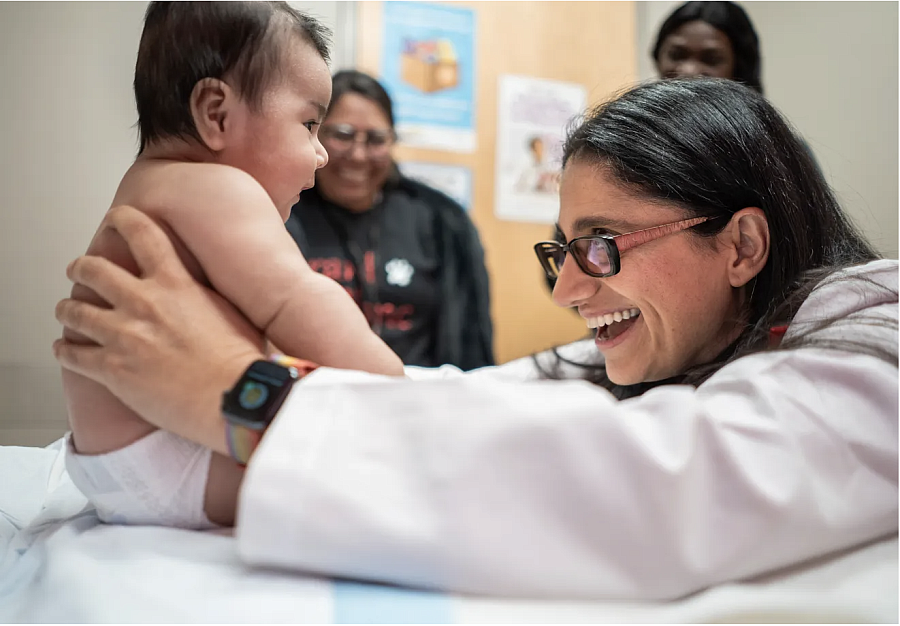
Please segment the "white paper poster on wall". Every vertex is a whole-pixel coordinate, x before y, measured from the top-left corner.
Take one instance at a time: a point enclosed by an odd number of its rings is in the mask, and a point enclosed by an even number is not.
[[[570,123],[582,114],[586,106],[586,90],[579,84],[502,74],[499,78],[496,157],[495,162],[495,214],[499,219],[552,224],[558,217],[558,188],[563,142]]]
[[[472,171],[467,167],[415,161],[408,161],[397,164],[403,175],[423,183],[442,192],[459,203],[466,211],[470,210],[472,203]]]

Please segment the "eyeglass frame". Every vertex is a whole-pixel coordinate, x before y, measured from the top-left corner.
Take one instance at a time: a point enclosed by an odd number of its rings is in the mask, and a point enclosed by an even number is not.
[[[549,255],[542,252],[550,247],[560,250],[567,256],[572,256],[582,272],[588,276],[595,278],[605,278],[616,275],[621,269],[621,253],[671,234],[683,231],[702,223],[717,218],[712,216],[699,216],[618,235],[594,234],[576,237],[565,243],[557,241],[542,241],[535,244],[534,249],[541,265],[547,275],[551,279],[557,279],[561,271],[554,271],[550,265]],[[609,259],[610,271],[605,273],[597,273],[587,268],[585,264],[578,255],[571,252],[575,243],[584,240],[598,240],[602,241]]]
[[[383,146],[386,154],[390,148],[397,140],[396,132],[393,128],[381,129],[359,129],[350,124],[333,124],[323,123],[321,128],[322,138],[327,142],[335,139],[330,130],[340,128],[349,129],[353,131],[353,136],[352,143],[347,147],[342,150],[335,151],[342,154],[351,152],[355,146],[361,143],[367,154],[371,154],[373,148],[371,139],[374,135],[384,133],[387,140]],[[360,134],[364,135],[364,139],[360,143]]]

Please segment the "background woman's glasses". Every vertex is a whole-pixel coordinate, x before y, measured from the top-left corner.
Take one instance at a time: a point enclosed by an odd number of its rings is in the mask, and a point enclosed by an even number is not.
[[[340,154],[351,151],[356,143],[361,143],[369,158],[383,158],[388,156],[391,146],[396,142],[396,136],[393,129],[360,129],[348,124],[323,124],[319,134],[328,151]]]

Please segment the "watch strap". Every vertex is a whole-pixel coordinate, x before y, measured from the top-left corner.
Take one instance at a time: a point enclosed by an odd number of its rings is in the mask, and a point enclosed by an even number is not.
[[[258,445],[265,430],[254,430],[241,425],[237,425],[230,422],[226,422],[226,436],[229,454],[240,466],[245,466],[253,452]]]

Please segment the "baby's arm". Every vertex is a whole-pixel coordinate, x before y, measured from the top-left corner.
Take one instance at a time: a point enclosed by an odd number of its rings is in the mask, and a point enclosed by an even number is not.
[[[291,355],[308,359],[322,365],[392,375],[403,375],[402,361],[370,328],[362,312],[342,286],[311,269],[287,231],[270,198],[254,179],[242,171],[223,166],[198,166],[194,163],[189,181],[180,189],[179,206],[165,211],[163,217],[197,259],[213,287],[233,304],[278,347]]]

